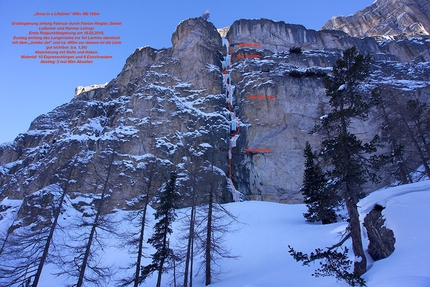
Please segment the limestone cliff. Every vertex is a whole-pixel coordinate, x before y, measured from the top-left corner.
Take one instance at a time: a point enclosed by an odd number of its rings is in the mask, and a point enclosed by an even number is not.
[[[395,55],[399,61],[408,62],[419,62],[430,61],[430,2],[426,0],[377,0],[371,5],[353,15],[345,17],[343,16],[334,17],[325,23],[321,31],[328,30],[342,31],[354,37],[360,38],[367,37],[372,37],[379,42],[381,51],[387,54]]]
[[[109,208],[126,208],[127,204],[142,193],[142,185],[145,181],[145,172],[161,174],[151,188],[158,189],[171,170],[176,170],[179,174],[185,194],[190,166],[199,164],[198,168],[211,168],[216,171],[212,179],[218,188],[220,201],[231,201],[231,196],[226,186],[228,120],[225,115],[225,97],[222,90],[221,56],[221,39],[214,25],[198,17],[181,22],[172,37],[172,48],[157,50],[149,47],[139,48],[129,57],[118,77],[107,84],[84,88],[78,86],[75,98],[69,103],[61,106],[46,115],[41,115],[33,121],[28,132],[18,136],[12,144],[0,147],[0,186],[1,198],[21,199],[47,186],[58,184],[64,189],[77,191],[82,194],[96,193],[108,166],[113,163],[116,167],[109,175],[109,183],[113,191],[109,201]],[[107,152],[115,154],[110,164],[105,159]],[[156,170],[145,170],[149,163],[156,163]]]
[[[388,85],[406,95],[421,94],[429,91],[427,72],[419,71],[424,66],[426,71],[430,71],[426,64],[414,65],[407,62],[400,65],[398,61],[407,61],[402,51],[393,51],[392,55],[384,52],[385,47],[369,37],[361,39],[352,37],[341,31],[317,31],[309,30],[300,25],[294,25],[262,19],[260,20],[240,20],[233,23],[227,35],[232,53],[231,77],[236,93],[237,113],[242,122],[243,127],[236,151],[234,164],[235,178],[239,189],[253,199],[295,202],[300,199],[299,189],[303,171],[303,151],[306,140],[316,145],[318,139],[308,134],[322,114],[325,91],[321,79],[330,69],[341,55],[341,51],[355,45],[363,54],[371,54],[374,61],[372,78],[367,87],[378,86],[388,78],[392,82]],[[371,124],[356,126],[356,131],[364,138],[375,132]],[[415,90],[409,89],[407,79],[419,84],[420,88]],[[290,48],[301,46],[303,53],[290,52]],[[405,70],[413,71],[413,79],[408,76]],[[404,67],[402,73],[398,70],[400,66]],[[396,42],[392,42],[393,47],[397,47]]]
[[[308,50],[334,50],[341,51],[352,46],[356,46],[362,53],[376,53],[380,52],[377,42],[372,38],[359,39],[352,37],[345,33],[338,31],[318,31],[307,29],[303,25],[289,24],[279,20],[279,22],[266,19],[250,20],[242,19],[234,22],[227,33],[227,37],[235,50],[239,48],[238,44],[243,43],[259,43],[258,49],[266,49],[275,52],[287,51],[294,46],[299,46],[303,49]]]
[[[405,37],[422,36],[426,36],[430,35],[430,2],[426,0],[377,0],[371,5],[353,15],[347,17],[343,16],[334,17],[325,23],[322,29],[337,30],[343,31],[354,37],[383,36],[387,37],[392,36],[401,36]]]

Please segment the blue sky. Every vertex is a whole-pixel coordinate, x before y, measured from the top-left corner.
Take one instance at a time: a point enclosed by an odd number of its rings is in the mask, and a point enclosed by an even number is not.
[[[182,1],[162,0],[153,1],[139,0],[74,0],[70,1],[50,0],[0,0],[0,100],[0,143],[11,141],[20,133],[27,131],[32,120],[41,114],[46,113],[58,106],[68,102],[74,97],[74,87],[105,83],[115,78],[122,68],[127,58],[136,48],[149,45],[155,48],[171,47],[171,36],[179,22],[185,19],[202,15],[206,10],[210,10],[210,21],[219,28],[231,25],[235,20],[242,19],[267,18],[288,23],[301,24],[308,28],[317,30],[332,16],[353,14],[371,4],[375,0],[284,0],[246,1],[242,0],[230,1],[186,0]],[[100,53],[114,56],[109,60],[96,60],[91,65],[65,64],[40,64],[39,60],[21,59],[20,55],[32,55],[36,49],[44,49],[44,45],[11,45],[13,36],[26,35],[31,30],[37,30],[21,26],[13,26],[12,22],[23,22],[60,21],[111,21],[122,22],[121,26],[105,29],[105,33],[121,36],[122,45],[98,45],[93,47]],[[33,16],[37,12],[97,12],[101,15],[96,17],[74,16],[57,16],[53,17]]]

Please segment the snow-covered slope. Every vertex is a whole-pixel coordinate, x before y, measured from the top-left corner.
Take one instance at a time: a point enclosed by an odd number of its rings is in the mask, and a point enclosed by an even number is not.
[[[381,190],[371,194],[360,202],[361,208],[361,214],[365,214],[376,203],[386,207],[383,211],[383,214],[386,219],[386,226],[394,231],[396,239],[395,251],[391,256],[384,260],[375,262],[369,271],[365,275],[369,287],[393,287],[408,286],[412,287],[419,286],[430,286],[430,248],[429,244],[430,236],[430,225],[427,220],[430,216],[430,180],[418,183]]]
[[[232,212],[239,214],[239,218],[244,224],[238,232],[230,236],[229,244],[235,254],[241,256],[237,261],[226,261],[222,269],[226,272],[214,286],[221,287],[234,286],[255,287],[292,286],[349,286],[343,282],[338,282],[333,278],[315,278],[311,276],[312,268],[303,267],[288,255],[288,245],[305,252],[309,252],[317,248],[323,248],[337,242],[346,224],[340,223],[322,226],[305,223],[302,214],[307,208],[303,205],[284,205],[272,203],[254,202],[247,202],[239,204],[230,204],[229,207]],[[386,259],[375,262],[364,276],[368,287],[391,287],[402,286],[419,287],[430,286],[430,247],[428,243],[430,238],[430,226],[427,221],[430,216],[430,181],[423,182],[376,191],[360,202],[361,213],[364,217],[376,203],[386,207],[383,212],[387,227],[393,230],[396,238],[396,249],[392,255]]]
[[[345,221],[328,225],[307,224],[301,214],[306,211],[306,205],[289,205],[256,201],[226,204],[225,207],[239,218],[232,228],[235,232],[228,233],[225,244],[231,249],[231,254],[239,257],[235,259],[224,259],[220,261],[220,273],[212,286],[217,287],[274,287],[293,286],[308,287],[349,286],[330,277],[318,278],[311,276],[315,267],[303,267],[288,254],[288,244],[297,250],[308,252],[331,245],[340,239],[340,235],[346,226]],[[430,226],[427,221],[430,216],[430,181],[423,182],[376,191],[361,201],[360,206],[362,216],[372,209],[375,203],[386,207],[383,212],[387,226],[393,230],[396,238],[396,249],[392,255],[386,259],[371,263],[368,271],[364,276],[368,287],[430,287],[430,247],[428,243],[430,238]],[[124,267],[128,257],[126,253],[112,250],[108,252],[108,261]],[[41,286],[62,286],[62,279],[45,273]],[[204,287],[203,271],[195,276],[194,287]],[[172,237],[173,245],[179,234],[179,225],[177,223]],[[165,274],[163,286],[168,286],[173,274]],[[156,280],[154,276],[141,286],[154,286]],[[147,249],[146,254],[152,253],[152,249]],[[109,286],[116,286],[112,279]],[[344,244],[350,248],[350,240]]]

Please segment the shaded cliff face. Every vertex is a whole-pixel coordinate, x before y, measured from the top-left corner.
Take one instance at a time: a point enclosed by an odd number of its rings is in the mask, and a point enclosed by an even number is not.
[[[18,136],[13,143],[0,145],[0,199],[6,198],[24,200],[34,193],[45,189],[66,190],[76,197],[98,195],[106,184],[110,190],[107,208],[134,208],[130,204],[141,195],[158,189],[173,170],[177,170],[182,194],[197,190],[203,202],[209,185],[217,189],[219,202],[232,201],[227,179],[229,167],[228,161],[233,111],[240,122],[240,131],[236,146],[232,148],[232,179],[235,186],[248,199],[287,202],[301,201],[299,190],[303,172],[303,150],[306,140],[316,145],[319,139],[308,134],[326,108],[322,77],[327,74],[345,49],[356,45],[360,52],[371,54],[374,60],[371,80],[362,87],[368,90],[379,85],[407,96],[425,95],[429,93],[430,69],[426,62],[430,58],[423,48],[421,57],[411,48],[405,53],[405,45],[429,45],[427,39],[419,39],[379,43],[373,38],[354,38],[341,31],[313,31],[300,26],[267,20],[239,20],[233,23],[226,35],[229,41],[230,64],[222,38],[213,25],[200,17],[181,22],[172,36],[172,47],[167,49],[139,48],[127,59],[123,69],[116,78],[104,85],[77,88],[75,97],[71,102],[35,119],[27,132]],[[226,86],[222,77],[228,61],[230,83],[234,88],[232,111],[227,110]],[[355,128],[364,138],[373,136],[374,126],[362,123]],[[299,45],[304,52],[294,53],[288,50]],[[75,208],[82,208],[78,202]]]
[[[402,36],[409,37],[430,35],[430,2],[426,0],[376,0],[373,4],[351,16],[343,17],[345,16],[334,17],[327,22],[321,29],[338,30],[343,31],[354,37],[379,36]]]

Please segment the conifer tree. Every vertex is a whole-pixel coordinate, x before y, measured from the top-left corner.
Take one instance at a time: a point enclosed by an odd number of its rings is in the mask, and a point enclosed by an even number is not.
[[[179,195],[177,191],[176,182],[177,176],[175,172],[172,172],[169,179],[160,195],[157,204],[156,202],[157,207],[154,216],[157,221],[154,227],[154,234],[148,239],[148,243],[152,245],[157,251],[152,256],[152,263],[142,268],[142,272],[141,282],[145,280],[148,276],[154,272],[158,272],[157,282],[156,287],[160,287],[161,285],[162,274],[166,271],[166,264],[169,260],[174,258],[174,253],[169,244],[169,236],[172,232],[172,224],[176,217],[176,210],[178,206]]]
[[[378,140],[377,135],[369,143],[364,143],[353,134],[351,126],[353,121],[362,121],[367,120],[371,107],[376,103],[372,97],[373,93],[364,93],[362,83],[369,77],[370,57],[359,54],[354,46],[346,50],[333,67],[332,75],[323,79],[331,110],[327,115],[321,118],[321,124],[315,127],[314,132],[328,132],[323,142],[320,154],[328,168],[325,174],[328,180],[345,203],[349,218],[349,224],[347,228],[347,233],[341,241],[323,252],[317,248],[316,252],[317,256],[304,256],[290,247],[290,254],[297,260],[306,262],[308,257],[311,261],[325,259],[328,267],[322,274],[329,275],[334,275],[340,279],[344,279],[353,286],[364,284],[360,276],[367,271],[367,262],[361,235],[361,227],[357,204],[363,194],[362,187],[367,181],[376,181],[377,177],[372,169],[372,161]],[[333,250],[339,248],[350,237],[352,241],[352,250],[355,256],[353,273],[338,272],[336,267],[338,263],[334,258],[341,254]],[[341,267],[347,262],[342,259]],[[352,282],[347,278],[353,278]]]
[[[335,210],[339,205],[340,199],[334,190],[328,183],[318,163],[315,162],[317,157],[314,153],[310,144],[306,141],[306,146],[304,150],[305,164],[303,183],[301,190],[304,197],[304,201],[309,211],[303,214],[308,222],[322,222],[322,224],[328,224],[336,222],[336,218],[337,216]]]
[[[331,131],[332,136],[324,140],[322,144],[322,154],[326,161],[331,167],[327,177],[335,183],[335,188],[343,199],[346,205],[349,217],[349,224],[348,228],[352,239],[352,249],[357,259],[354,263],[354,272],[358,277],[366,272],[367,264],[361,236],[361,227],[357,204],[362,195],[362,185],[370,180],[374,180],[375,176],[372,172],[370,163],[367,159],[372,153],[376,152],[375,143],[377,139],[376,136],[373,141],[365,144],[351,132],[351,126],[352,120],[366,121],[373,103],[371,97],[363,93],[360,84],[369,77],[370,57],[359,54],[354,46],[346,50],[333,68],[333,76],[325,78],[324,83],[329,101],[331,112],[322,121],[321,125]]]

